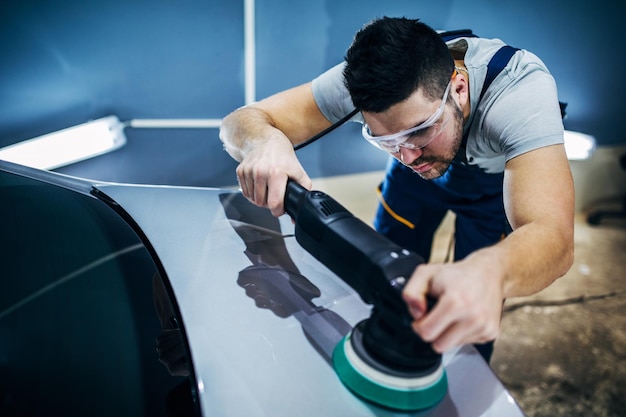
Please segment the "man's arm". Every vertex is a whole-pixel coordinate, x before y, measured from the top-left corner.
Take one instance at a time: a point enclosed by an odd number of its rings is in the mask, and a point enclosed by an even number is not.
[[[567,272],[573,261],[574,194],[572,176],[563,145],[552,145],[529,152],[512,159],[506,165],[504,180],[504,200],[507,216],[514,231],[498,244],[476,251],[461,261],[449,264],[423,264],[418,267],[402,293],[414,318],[413,328],[425,340],[431,342],[436,350],[442,352],[466,343],[481,343],[495,339],[499,331],[502,305],[506,298],[533,294],[550,285],[553,281]],[[439,300],[433,310],[425,314],[425,294],[435,296]]]
[[[502,242],[503,256],[508,254],[506,268],[509,272],[504,278],[504,285],[503,289],[505,298],[531,295],[543,289],[568,271],[573,262],[574,250],[574,187],[571,171],[563,145],[553,145],[533,151],[512,159],[507,163],[504,180],[504,203],[509,221],[515,232]]]
[[[224,144],[224,149],[240,163],[236,170],[243,195],[257,205],[270,208],[273,215],[278,216],[284,213],[283,202],[287,179],[292,178],[307,188],[311,188],[311,181],[297,159],[292,145],[300,143],[329,126],[330,122],[325,118],[315,103],[311,89],[312,84],[308,83],[272,96],[259,102],[236,110],[224,119],[220,131],[220,138]]]

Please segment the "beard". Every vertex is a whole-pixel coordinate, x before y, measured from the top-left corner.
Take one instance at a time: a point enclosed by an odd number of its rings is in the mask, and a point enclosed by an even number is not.
[[[463,135],[463,113],[459,106],[455,105],[453,108],[453,124],[452,128],[453,134],[453,140],[448,150],[445,154],[438,156],[433,155],[431,156],[423,155],[411,162],[407,164],[401,161],[405,165],[410,168],[425,164],[432,164],[432,166],[429,170],[420,173],[414,170],[415,173],[425,180],[431,180],[441,177],[447,170],[461,147]]]

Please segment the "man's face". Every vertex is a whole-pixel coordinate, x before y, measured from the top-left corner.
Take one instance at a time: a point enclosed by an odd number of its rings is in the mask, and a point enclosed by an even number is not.
[[[441,115],[433,125],[425,130],[421,130],[409,135],[405,141],[392,149],[385,148],[399,161],[410,168],[423,178],[428,180],[437,178],[444,174],[458,151],[462,141],[463,114],[458,104],[453,99],[448,99]],[[384,112],[378,113],[363,112],[368,129],[374,137],[394,134],[419,125],[436,113],[438,107],[442,104],[441,100],[430,101],[422,94],[421,90],[417,90],[406,100],[393,106]],[[424,135],[430,135],[425,146],[421,147],[420,141]]]

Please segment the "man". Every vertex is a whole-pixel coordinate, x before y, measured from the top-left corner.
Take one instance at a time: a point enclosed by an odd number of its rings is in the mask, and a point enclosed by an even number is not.
[[[414,320],[413,329],[439,353],[466,343],[476,343],[488,360],[499,329],[503,302],[508,297],[525,296],[539,291],[567,272],[573,261],[573,182],[563,144],[563,128],[554,80],[539,58],[526,51],[516,50],[483,93],[489,63],[504,44],[499,40],[460,38],[446,44],[434,30],[417,20],[384,17],[360,29],[343,62],[312,81],[233,112],[224,119],[220,135],[226,149],[240,164],[236,169],[243,194],[255,204],[269,208],[276,217],[283,214],[284,191],[288,177],[310,189],[312,183],[296,157],[293,147],[350,113],[355,108],[360,111],[351,120],[363,123],[363,137],[393,156],[381,188],[382,198],[375,222],[376,229],[399,244],[428,258],[433,235],[448,208],[456,213],[454,263],[419,265],[402,293]],[[426,311],[426,294],[439,299],[432,311]]]

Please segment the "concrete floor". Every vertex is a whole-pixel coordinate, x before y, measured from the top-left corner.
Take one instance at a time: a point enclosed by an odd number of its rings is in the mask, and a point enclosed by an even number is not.
[[[586,216],[579,214],[575,227],[575,259],[573,267],[566,275],[538,294],[522,299],[507,301],[502,326],[502,333],[497,342],[491,365],[528,416],[596,416],[617,417],[626,415],[626,271],[626,221],[607,221],[595,227],[586,223]]]
[[[626,266],[626,221],[622,219],[608,219],[596,227],[586,224],[586,213],[578,213],[575,226],[575,261],[570,271],[552,285],[534,296],[507,300],[503,317],[500,336],[497,341],[491,366],[528,417],[543,416],[567,416],[626,417]],[[371,173],[314,180],[314,188],[325,191],[366,222],[370,224],[377,203],[374,190],[383,173]],[[452,231],[453,215],[448,215],[436,235],[431,261],[444,261]],[[609,206],[619,210],[619,201]]]

